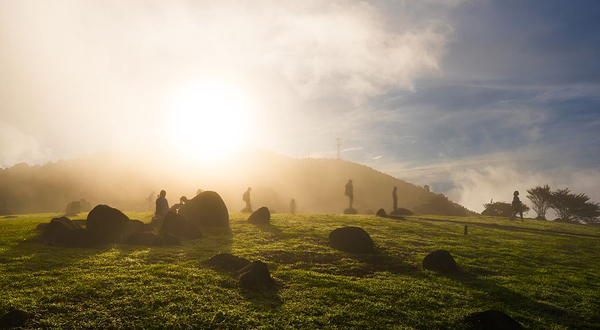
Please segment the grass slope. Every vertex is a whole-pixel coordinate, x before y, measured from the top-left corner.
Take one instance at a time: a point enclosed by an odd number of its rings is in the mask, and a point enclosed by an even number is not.
[[[204,231],[205,237],[177,247],[154,247],[111,245],[88,249],[73,249],[44,246],[35,241],[37,224],[48,220],[56,214],[35,214],[0,220],[0,313],[17,307],[34,315],[26,328],[100,329],[202,329],[275,329],[292,328],[315,329],[461,329],[460,319],[469,313],[492,308],[502,310],[530,329],[599,329],[600,317],[600,239],[557,234],[520,232],[474,226],[479,222],[600,235],[600,229],[528,220],[523,223],[484,217],[456,218],[452,220],[473,222],[468,236],[463,236],[463,224],[422,220],[417,217],[396,220],[366,216],[316,215],[274,215],[271,226],[257,226],[246,223],[244,214],[232,214],[232,235],[216,231]],[[266,262],[279,285],[277,290],[261,293],[243,291],[232,275],[216,271],[203,265],[203,261],[220,252],[230,252],[247,258]],[[327,238],[329,231],[344,225],[359,225],[372,235],[379,252],[373,255],[353,255],[329,248]],[[422,257],[437,249],[448,249],[464,272],[459,275],[445,276],[421,270]],[[130,214],[129,217],[149,221],[150,214]]]

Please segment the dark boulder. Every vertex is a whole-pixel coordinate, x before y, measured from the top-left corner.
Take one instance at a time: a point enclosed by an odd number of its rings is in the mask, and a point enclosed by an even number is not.
[[[240,276],[240,282],[241,286],[247,289],[251,289],[266,288],[273,286],[275,282],[271,277],[268,268],[266,264],[260,261],[256,261],[251,263],[237,272]]]
[[[382,208],[378,210],[376,214],[376,216],[380,217],[384,217],[387,216],[386,211]]]
[[[117,243],[122,241],[127,236],[129,228],[129,218],[119,210],[106,205],[98,205],[89,212],[87,219],[87,228],[100,242],[111,243]]]
[[[470,325],[470,329],[475,330],[518,330],[523,329],[521,324],[504,313],[500,311],[494,310],[489,310],[482,312],[478,312],[471,314],[464,318],[464,322]]]
[[[344,214],[356,214],[359,212],[356,209],[352,208],[348,208],[344,210]]]
[[[15,309],[8,312],[0,317],[0,328],[4,329],[9,328],[22,327],[29,320],[30,316],[26,311]]]
[[[236,272],[250,264],[250,261],[244,258],[240,257],[227,253],[220,253],[207,260],[206,264],[212,267],[225,271]]]
[[[349,226],[333,230],[329,235],[329,240],[333,248],[344,251],[354,253],[370,253],[374,252],[374,244],[369,234],[363,229],[359,227]]]
[[[54,245],[65,245],[63,242],[66,240],[70,240],[74,234],[72,232],[78,231],[82,230],[80,226],[74,223],[69,219],[65,217],[61,217],[59,218],[54,218],[47,224],[41,228],[42,232],[40,236],[40,241],[45,244]],[[40,225],[37,226],[40,228]]]
[[[69,203],[68,202],[66,209],[66,214],[64,215],[71,216],[75,216],[79,213],[82,212],[82,208],[81,201],[74,201]]]
[[[444,250],[437,250],[427,255],[423,260],[422,264],[423,268],[429,270],[444,273],[453,273],[458,271],[458,268],[454,259],[448,251]]]
[[[136,232],[128,236],[124,243],[134,245],[155,246],[159,246],[163,244],[163,239],[158,235],[152,232],[145,232]]]
[[[194,239],[201,238],[202,234],[198,228],[182,216],[176,213],[169,211],[165,216],[161,229],[163,233],[167,234],[171,234],[179,238],[188,239]]]
[[[398,208],[390,213],[390,215],[394,216],[398,216],[413,215],[413,212],[405,208]]]
[[[148,228],[142,221],[138,220],[129,220],[125,229],[125,232],[123,233],[123,237],[126,238],[135,233],[143,232],[146,231],[150,231],[146,229]]]
[[[199,194],[185,203],[179,211],[179,214],[192,223],[197,225],[204,226],[229,227],[229,214],[226,206],[220,195],[213,191],[204,191]]]
[[[266,207],[261,207],[251,214],[247,221],[254,224],[270,224],[270,220],[271,214],[268,208]]]

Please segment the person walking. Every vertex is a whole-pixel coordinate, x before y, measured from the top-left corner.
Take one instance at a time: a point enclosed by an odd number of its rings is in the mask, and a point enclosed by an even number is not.
[[[519,192],[518,191],[514,191],[513,196],[512,206],[513,208],[513,212],[509,219],[514,220],[515,219],[517,214],[520,214],[521,221],[523,221],[523,211],[522,204],[518,196],[519,196]]]

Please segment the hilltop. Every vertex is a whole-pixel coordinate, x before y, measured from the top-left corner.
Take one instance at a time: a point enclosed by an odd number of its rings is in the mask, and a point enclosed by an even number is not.
[[[41,212],[63,212],[68,202],[84,198],[94,204],[108,204],[121,209],[135,211],[146,211],[152,209],[155,196],[161,189],[167,190],[169,202],[174,203],[183,195],[193,197],[198,189],[217,191],[223,198],[232,212],[243,208],[241,197],[247,186],[252,187],[253,205],[266,206],[277,212],[288,212],[290,199],[295,198],[301,213],[341,213],[347,206],[347,199],[344,195],[344,186],[349,179],[354,180],[355,208],[361,213],[375,212],[382,207],[389,211],[392,207],[391,193],[394,186],[398,187],[399,206],[412,210],[415,206],[426,203],[433,197],[440,196],[423,188],[365,166],[348,161],[333,159],[301,159],[289,158],[273,152],[252,148],[215,164],[197,164],[179,159],[172,155],[153,156],[114,152],[96,154],[34,166],[21,163],[9,168],[0,170],[0,207],[16,213]],[[455,204],[459,211],[463,208]]]

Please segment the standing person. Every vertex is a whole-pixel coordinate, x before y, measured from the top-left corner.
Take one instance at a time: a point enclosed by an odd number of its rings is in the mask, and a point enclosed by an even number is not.
[[[397,191],[397,187],[395,187],[394,186],[392,195],[393,199],[393,211],[396,211],[398,208],[398,200]]]
[[[352,209],[353,207],[353,184],[351,178],[345,186],[345,195],[349,197],[349,209]]]
[[[523,216],[522,205],[520,200],[518,196],[519,196],[519,192],[518,191],[514,191],[513,196],[512,206],[513,208],[513,212],[509,219],[514,220],[517,214],[520,214],[521,221],[523,221]]]
[[[290,202],[290,213],[292,214],[296,214],[297,210],[297,207],[296,202],[294,198],[292,198]]]
[[[159,195],[155,203],[156,207],[155,216],[158,218],[162,219],[166,214],[169,210],[169,204],[165,197],[166,197],[166,192],[165,190],[161,190]]]
[[[251,189],[251,187],[248,187],[242,197],[243,200],[246,204],[245,208],[241,211],[244,212],[252,212],[251,201],[250,195]]]

